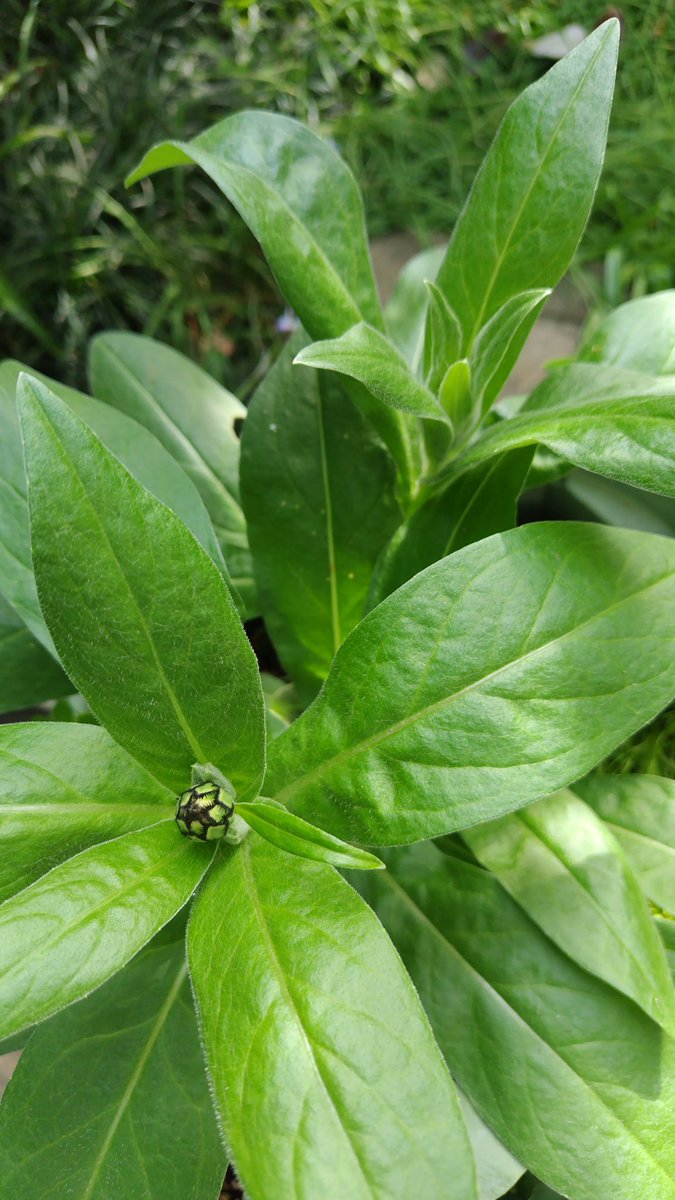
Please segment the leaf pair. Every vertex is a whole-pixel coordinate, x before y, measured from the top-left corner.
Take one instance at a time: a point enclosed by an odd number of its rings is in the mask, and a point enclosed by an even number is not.
[[[494,315],[477,337],[469,358],[458,358],[461,335],[457,319],[437,287],[429,284],[430,298],[427,329],[426,382],[420,382],[403,357],[380,331],[363,323],[354,326],[339,338],[313,343],[298,354],[294,361],[298,364],[335,372],[361,382],[376,397],[393,408],[420,418],[448,422],[455,439],[464,441],[489,410],[519,353],[525,338],[551,289],[534,289],[511,297]]]

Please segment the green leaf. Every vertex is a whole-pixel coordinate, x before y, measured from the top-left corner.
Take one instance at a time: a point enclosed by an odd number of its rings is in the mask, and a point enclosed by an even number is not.
[[[424,568],[469,544],[516,525],[517,500],[525,481],[532,457],[531,447],[498,456],[467,471],[455,479],[442,491],[428,499],[395,534],[380,560],[371,592],[369,607],[372,607]]]
[[[643,396],[661,397],[675,394],[675,377],[669,376],[658,377],[623,368],[587,363],[567,363],[552,369],[521,404],[517,415],[538,413],[552,409],[578,407],[612,401],[619,402]]]
[[[476,1164],[478,1187],[478,1200],[499,1200],[517,1181],[523,1175],[525,1168],[507,1150],[481,1118],[465,1094],[458,1089],[459,1097],[463,1115],[469,1136]]]
[[[279,656],[305,699],[312,699],[327,674],[337,648],[362,617],[373,570],[383,544],[401,520],[395,499],[393,466],[382,446],[336,380],[293,368],[291,359],[302,339],[300,334],[284,351],[253,398],[242,438],[242,496],[246,513],[262,612]]]
[[[511,106],[480,169],[456,226],[436,282],[463,325],[463,353],[468,353],[479,330],[508,299],[529,289],[555,286],[568,267],[586,224],[603,161],[619,38],[619,22],[611,20],[604,23],[538,81],[525,90]]]
[[[675,536],[675,503],[672,498],[655,495],[575,468],[565,479],[564,488],[584,509],[592,518],[624,528],[630,528],[667,536]]]
[[[225,567],[211,522],[195,487],[171,457],[145,429],[123,414],[114,412],[109,406],[33,372],[42,383],[46,383],[94,432],[135,478],[182,519],[224,573]],[[23,368],[18,363],[7,361],[0,365],[0,417],[3,431],[0,446],[0,590],[39,641],[56,654],[38,602],[31,558],[25,471],[15,396],[18,378]]]
[[[400,271],[394,290],[385,310],[386,328],[393,342],[412,368],[416,369],[421,358],[429,294],[424,284],[436,275],[445,254],[445,246],[433,246],[412,257]]]
[[[489,869],[529,916],[572,959],[634,1000],[647,1014],[671,1034],[675,1034],[675,994],[660,940],[653,925],[643,894],[617,842],[600,818],[568,789],[515,813],[465,831],[463,837],[481,864]]]
[[[459,357],[462,338],[461,330],[457,317],[436,285],[425,280],[425,284],[428,294],[428,317],[425,334],[424,353],[424,376],[428,387],[433,393],[437,392],[448,369]]]
[[[74,688],[53,657],[31,633],[10,605],[0,595],[0,712],[7,713],[70,694]]]
[[[439,1043],[456,1078],[481,1115],[515,1156],[549,1185],[578,1200],[671,1200],[675,1192],[675,1059],[673,1042],[631,1001],[572,962],[528,918],[487,871],[452,858],[428,845],[386,853],[388,871],[359,876],[375,910],[394,940],[420,992]]]
[[[394,844],[452,832],[520,807],[576,780],[671,700],[674,685],[670,651],[675,629],[675,544],[672,540],[589,525],[554,522],[518,528],[467,547],[423,571],[372,611],[343,644],[318,700],[271,746],[265,792],[333,834],[368,845]]]
[[[456,437],[465,437],[477,422],[479,415],[473,399],[471,383],[471,369],[467,359],[460,359],[448,367],[439,387],[439,403],[449,420]]]
[[[675,914],[675,781],[651,775],[595,775],[574,784],[574,789],[602,818],[624,850],[646,894],[657,904]]]
[[[368,248],[361,195],[351,172],[328,143],[288,117],[262,112],[244,112],[228,117],[189,142],[166,142],[152,149],[127,182],[131,183],[167,167],[193,162],[202,167],[234,205],[260,243],[284,295],[313,339],[335,338],[362,319],[380,329],[383,325]],[[401,472],[403,493],[409,495],[415,479],[409,460],[414,454],[414,436],[401,415],[379,404],[364,389],[355,387],[351,393],[392,451]]]
[[[220,859],[197,898],[188,929],[188,957],[215,1099],[241,1181],[250,1200],[289,1195],[301,1200],[389,1200],[398,1192],[470,1200],[475,1196],[473,1160],[457,1097],[410,982],[382,929],[363,901],[330,867],[291,859],[251,834],[241,846]]]
[[[111,735],[160,781],[178,792],[188,786],[192,762],[213,762],[232,782],[243,800],[256,797],[264,768],[264,711],[256,661],[220,572],[179,519],[132,478],[79,418],[43,385],[26,377],[18,389],[28,475],[33,561],[42,610],[66,670]]]
[[[276,802],[262,798],[254,803],[237,803],[236,810],[250,827],[271,844],[293,855],[345,869],[382,869],[383,863],[370,853],[334,837],[317,828],[284,808]]]
[[[667,919],[659,916],[654,918],[654,923],[662,940],[673,979],[675,984],[675,921],[671,914]]]
[[[262,672],[260,677],[264,697],[266,713],[267,734],[270,739],[277,736],[286,729],[297,716],[299,711],[298,699],[294,686],[275,676]]]
[[[248,616],[255,614],[255,594],[245,521],[239,498],[239,457],[240,443],[234,424],[246,418],[246,410],[239,400],[194,363],[174,349],[150,338],[124,332],[109,332],[96,336],[90,345],[89,370],[94,395],[133,418],[155,435],[193,481],[211,518],[233,582],[244,602]]]
[[[213,848],[181,837],[172,819],[86,849],[59,866],[0,906],[0,1038],[43,1019],[93,990],[117,971],[186,904],[212,860]]]
[[[328,143],[294,120],[268,112],[246,111],[227,117],[188,142],[168,141],[153,147],[126,181],[128,185],[166,168],[195,162],[210,176],[241,215],[261,245],[285,296],[313,337],[331,337],[363,319],[381,326],[381,317],[367,243],[362,200],[358,186],[348,167]]]
[[[26,723],[0,726],[0,901],[22,889],[66,859],[92,845],[133,830],[141,829],[175,813],[175,797],[131,759],[102,728],[84,724]]]
[[[548,287],[528,290],[511,297],[491,318],[476,337],[471,356],[473,382],[472,387],[477,406],[482,415],[488,412],[499,393],[518,357],[528,335],[550,293]]]
[[[33,1031],[33,1027],[28,1027],[23,1030],[5,1039],[0,1040],[0,1056],[11,1053],[24,1049]]]
[[[0,1169],[6,1194],[18,1200],[70,1197],[74,1200],[107,1200],[132,1196],[170,1200],[214,1200],[219,1195],[226,1164],[210,1099],[189,986],[183,943],[150,947],[91,997],[67,1009],[35,1032],[13,1076],[0,1109]]]
[[[443,413],[433,393],[423,384],[419,382],[388,337],[372,326],[362,322],[355,325],[337,338],[314,342],[301,350],[294,359],[295,364],[331,371],[347,376],[360,382],[379,400],[395,409],[421,417],[443,420]]]
[[[602,363],[656,375],[675,371],[675,290],[667,290],[633,300],[619,306],[610,313],[584,337],[579,355],[581,361]]]
[[[552,408],[502,421],[490,427],[451,468],[455,471],[478,464],[508,450],[541,442],[558,455],[578,466],[625,483],[669,496],[675,496],[675,395],[628,395],[623,398],[597,401],[590,400]]]

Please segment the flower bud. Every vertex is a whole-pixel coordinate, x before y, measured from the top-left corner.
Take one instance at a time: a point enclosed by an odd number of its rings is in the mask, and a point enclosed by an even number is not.
[[[176,821],[179,829],[184,836],[205,841],[216,840],[223,837],[227,831],[234,811],[234,804],[228,802],[227,793],[214,782],[203,782],[195,785],[183,792],[178,798]]]

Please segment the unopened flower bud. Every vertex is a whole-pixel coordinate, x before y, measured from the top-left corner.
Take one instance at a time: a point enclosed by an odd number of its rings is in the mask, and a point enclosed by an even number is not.
[[[196,784],[182,793],[178,798],[176,821],[179,829],[184,836],[205,841],[216,840],[223,837],[227,831],[234,812],[234,804],[230,802],[227,793],[215,783],[205,782]]]

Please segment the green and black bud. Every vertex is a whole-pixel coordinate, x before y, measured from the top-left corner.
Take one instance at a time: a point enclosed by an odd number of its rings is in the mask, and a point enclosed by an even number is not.
[[[213,841],[221,838],[227,833],[234,811],[234,806],[225,790],[213,782],[208,781],[195,784],[179,795],[176,817],[176,822],[180,831],[184,836],[205,841]]]

